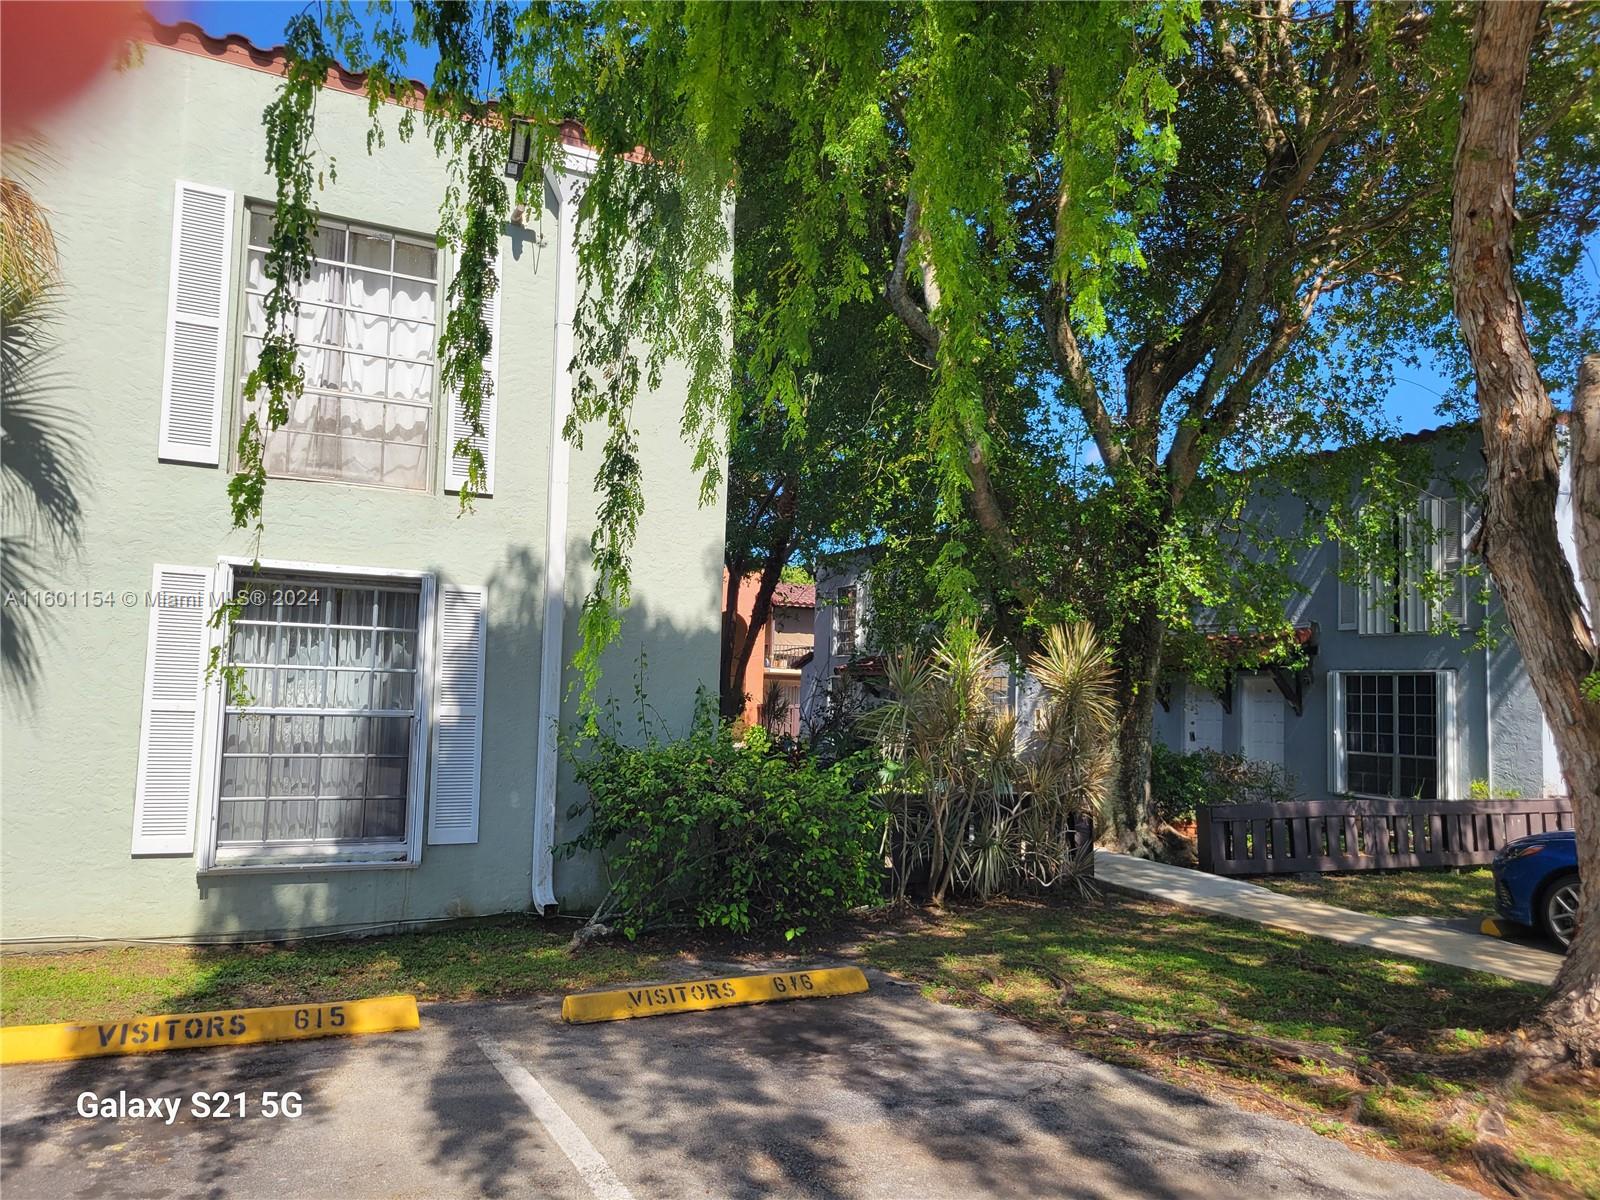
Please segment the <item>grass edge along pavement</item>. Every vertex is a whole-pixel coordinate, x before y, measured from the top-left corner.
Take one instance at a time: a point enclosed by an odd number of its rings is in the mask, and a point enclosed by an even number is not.
[[[487,1001],[591,989],[647,978],[672,954],[660,946],[599,942],[574,955],[567,950],[576,922],[515,916],[459,924],[449,928],[365,938],[317,938],[288,943],[206,948],[144,943],[35,953],[11,951],[0,956],[0,1022],[7,1025],[124,1019],[142,1013],[187,1012],[361,999],[408,992],[421,1001]]]
[[[1014,901],[951,911],[911,932],[887,930],[861,947],[864,962],[919,984],[931,1000],[993,1008],[1094,1057],[1151,1073],[1229,1102],[1292,1120],[1380,1157],[1399,1157],[1489,1195],[1506,1196],[1502,1178],[1529,1195],[1600,1198],[1600,1072],[1563,1072],[1502,1095],[1495,1091],[1488,1055],[1545,990],[1479,972],[1393,956],[1149,900],[1118,898],[1106,905],[1069,907]]]
[[[507,1000],[669,977],[690,953],[753,969],[800,953],[858,961],[920,984],[925,995],[942,1002],[991,1007],[1094,1057],[1149,1072],[1244,1107],[1291,1119],[1381,1157],[1399,1157],[1496,1196],[1499,1172],[1533,1195],[1600,1197],[1600,1077],[1556,1077],[1512,1094],[1497,1108],[1470,1064],[1520,1018],[1543,989],[1473,972],[1405,959],[1146,900],[1118,897],[1104,903],[1071,907],[1015,901],[927,914],[883,912],[799,947],[686,937],[592,944],[574,955],[567,949],[574,923],[515,916],[441,930],[358,940],[321,939],[289,945],[200,950],[146,945],[0,957],[0,1019],[14,1023],[345,999],[410,991],[422,1001]],[[1443,1069],[1403,1071],[1384,1064],[1419,1055]]]
[[[1452,869],[1328,873],[1311,877],[1291,876],[1255,877],[1247,881],[1279,893],[1300,897],[1372,915],[1391,917],[1421,916],[1444,920],[1458,919],[1476,921],[1496,915],[1492,874],[1487,867],[1459,871]]]

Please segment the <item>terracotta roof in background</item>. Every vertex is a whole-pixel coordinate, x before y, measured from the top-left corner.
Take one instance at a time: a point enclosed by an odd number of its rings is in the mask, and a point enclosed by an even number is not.
[[[278,76],[286,75],[286,49],[282,44],[267,48],[259,47],[243,35],[232,33],[214,37],[192,22],[162,23],[144,12],[136,25],[136,36],[140,41]],[[336,66],[329,69],[325,88],[366,97],[366,75]],[[564,144],[593,150],[585,140],[583,128],[579,122],[569,119],[561,122],[559,138]],[[395,102],[420,109],[428,89],[420,80],[410,79],[410,94]],[[639,151],[625,156],[636,161]]]
[[[796,584],[780,582],[777,586],[772,601],[775,606],[798,608],[816,608],[816,588],[814,584]]]
[[[1205,634],[1208,647],[1222,659],[1232,659],[1256,653],[1275,644],[1276,638],[1272,635],[1249,633],[1219,633]],[[1315,625],[1295,626],[1292,632],[1292,641],[1295,646],[1302,647],[1314,646],[1318,631]]]

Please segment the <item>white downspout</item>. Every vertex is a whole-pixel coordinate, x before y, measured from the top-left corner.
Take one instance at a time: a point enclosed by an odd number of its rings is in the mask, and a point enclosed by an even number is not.
[[[575,209],[595,165],[594,153],[569,145],[560,172],[547,167],[545,177],[557,202],[556,293],[547,506],[546,582],[541,649],[531,884],[532,906],[541,911],[558,903],[553,884],[553,857],[562,675],[565,662],[564,642],[567,572],[566,544],[569,489],[570,446],[562,433],[572,406],[571,362],[573,355],[573,326],[577,297],[577,268],[575,242]]]
[[[1492,646],[1486,638],[1483,651],[1484,663],[1485,759],[1486,781],[1489,798],[1496,796],[1494,787],[1493,727],[1494,723],[1492,681]]]

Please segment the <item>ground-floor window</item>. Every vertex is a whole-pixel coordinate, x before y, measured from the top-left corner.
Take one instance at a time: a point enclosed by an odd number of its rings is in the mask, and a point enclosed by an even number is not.
[[[218,852],[243,853],[373,847],[404,843],[420,790],[412,776],[415,739],[422,736],[418,671],[421,586],[419,581],[272,572],[238,574],[233,591],[248,598],[231,631],[230,658],[241,670],[246,703],[228,703],[223,712],[216,836]]]
[[[1346,788],[1354,793],[1402,798],[1432,799],[1439,797],[1440,711],[1438,679],[1434,673],[1351,673],[1344,674],[1342,723],[1344,734]]]

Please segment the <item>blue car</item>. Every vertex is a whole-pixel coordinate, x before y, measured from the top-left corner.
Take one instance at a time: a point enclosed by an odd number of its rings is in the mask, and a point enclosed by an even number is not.
[[[1569,830],[1536,834],[1510,842],[1497,853],[1492,863],[1497,907],[1501,915],[1511,921],[1543,930],[1564,948],[1570,945],[1576,927],[1579,903],[1579,881],[1575,832]]]

